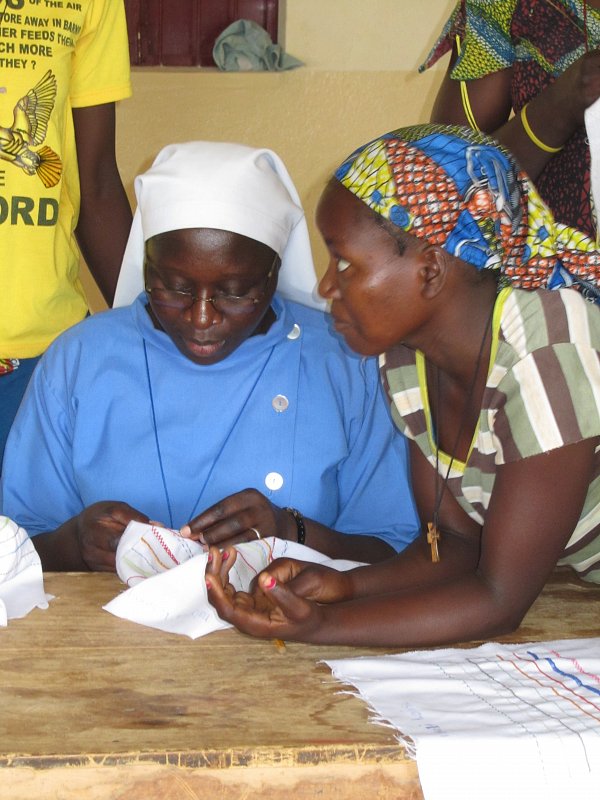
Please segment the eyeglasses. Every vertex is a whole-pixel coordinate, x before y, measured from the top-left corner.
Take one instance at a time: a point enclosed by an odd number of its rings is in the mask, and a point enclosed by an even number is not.
[[[210,297],[203,297],[196,292],[145,286],[145,291],[156,306],[182,311],[192,308],[195,303],[211,303],[215,310],[224,313],[249,312],[263,300],[278,261],[278,256],[276,255],[272,265],[264,280],[263,286],[259,293],[238,295],[217,291]]]

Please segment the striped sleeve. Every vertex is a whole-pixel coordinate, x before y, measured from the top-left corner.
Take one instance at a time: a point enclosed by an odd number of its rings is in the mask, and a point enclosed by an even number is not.
[[[543,312],[523,320],[520,338],[523,354],[511,366],[497,386],[494,420],[494,435],[503,444],[496,457],[496,463],[506,463],[542,453],[600,435],[600,313],[596,307],[581,301],[575,292],[568,290],[555,294],[543,308]]]

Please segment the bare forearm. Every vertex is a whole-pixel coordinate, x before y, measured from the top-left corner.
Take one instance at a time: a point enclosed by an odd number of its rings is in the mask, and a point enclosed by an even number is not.
[[[106,187],[101,195],[82,204],[76,235],[83,256],[108,306],[112,304],[123,255],[130,229],[132,217],[128,200],[119,179],[112,187]]]
[[[334,559],[344,559],[365,562],[371,564],[391,558],[395,555],[394,549],[384,541],[375,536],[342,533],[322,525],[312,520],[305,519],[306,536],[305,541],[306,545]],[[298,531],[295,523],[292,518],[288,537],[291,541],[296,539]]]
[[[112,304],[117,280],[132,221],[130,205],[119,174],[115,152],[115,103],[108,103],[103,105],[73,109],[81,194],[80,212],[76,232],[77,240],[84,258],[107,303]]]
[[[40,557],[44,571],[88,571],[89,567],[85,563],[81,555],[76,532],[77,518],[74,517],[52,532],[42,533],[32,537],[32,541]]]
[[[493,136],[511,151],[524,171],[533,179],[537,178],[554,154],[538,147],[527,134],[523,126],[520,114],[509,118],[511,110],[507,85],[500,84],[499,77],[490,76],[488,78],[465,82],[466,94],[475,122],[479,129]],[[554,92],[549,87],[529,103],[526,114],[529,124],[540,140],[552,147],[562,147],[580,125],[570,114],[566,114]],[[432,112],[431,121],[439,123],[469,125],[460,91],[460,83],[446,76]],[[496,98],[496,102],[492,104],[489,97]]]
[[[575,62],[527,104],[525,120],[521,113],[496,131],[497,137],[510,148],[526,172],[535,179],[557,150],[563,147],[569,139],[585,122],[585,110],[600,96],[600,53],[593,51],[587,53]]]
[[[513,77],[511,67],[474,80],[461,82],[450,77],[457,53],[454,49],[449,69],[442,82],[432,110],[431,122],[470,125],[473,119],[479,129],[492,135],[510,149],[525,172],[535,180],[555,154],[537,145],[524,128],[520,112],[511,118],[512,84]],[[535,137],[550,148],[561,148],[583,123],[585,110],[594,100],[600,91],[600,54],[590,53],[577,61],[529,102],[526,113],[528,124]]]
[[[517,628],[526,609],[509,609],[475,574],[437,586],[432,586],[417,592],[409,591],[375,597],[367,597],[322,607],[323,614],[320,625],[307,637],[303,635],[302,640],[314,643],[360,646],[425,647],[484,639],[507,633]]]
[[[562,148],[583,122],[567,114],[551,100],[552,94],[549,89],[539,95],[527,105],[526,118],[530,128],[539,139],[551,148]],[[519,113],[492,134],[512,152],[519,164],[532,180],[536,179],[555,154],[537,146],[525,130],[521,115]]]
[[[440,544],[441,560],[434,563],[431,558],[431,550],[424,533],[401,553],[392,558],[371,566],[358,568],[350,572],[352,587],[352,595],[354,599],[376,595],[392,593],[434,585],[458,578],[475,570],[479,556],[479,546],[478,542],[443,532]]]

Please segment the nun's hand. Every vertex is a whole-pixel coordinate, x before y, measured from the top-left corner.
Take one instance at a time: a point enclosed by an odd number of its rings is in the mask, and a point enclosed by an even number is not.
[[[182,536],[193,539],[208,547],[217,546],[222,549],[237,544],[262,538],[274,536],[281,538],[287,538],[296,532],[296,526],[290,514],[272,503],[260,492],[254,489],[246,489],[227,497],[198,515],[180,530]]]
[[[76,517],[76,535],[81,557],[85,565],[92,571],[115,571],[116,567],[115,553],[120,539],[129,522],[133,520],[145,523],[149,521],[148,517],[130,506],[126,503],[118,501],[101,501],[89,506]]]

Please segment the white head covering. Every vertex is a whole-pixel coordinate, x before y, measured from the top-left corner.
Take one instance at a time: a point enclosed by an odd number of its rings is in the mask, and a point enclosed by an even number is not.
[[[205,227],[235,232],[266,244],[281,257],[277,290],[288,298],[312,307],[327,308],[316,292],[317,279],[314,268],[306,220],[297,191],[281,159],[272,150],[252,148],[237,144],[198,141],[166,146],[158,155],[150,169],[135,178],[135,189],[138,205],[124,256],[115,296],[114,306],[130,304],[143,289],[144,243],[155,235],[174,230]]]

